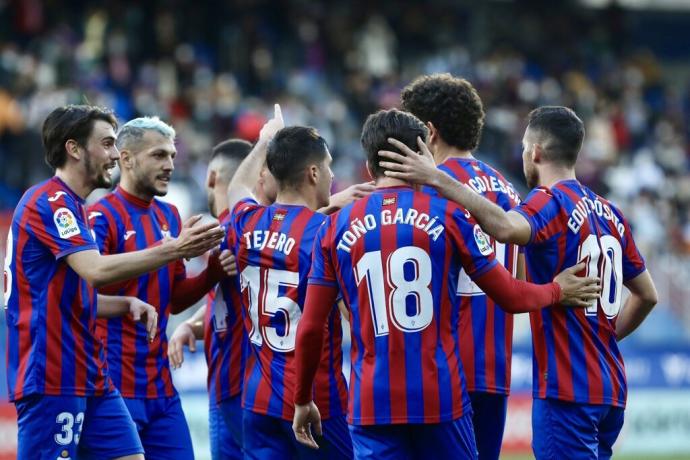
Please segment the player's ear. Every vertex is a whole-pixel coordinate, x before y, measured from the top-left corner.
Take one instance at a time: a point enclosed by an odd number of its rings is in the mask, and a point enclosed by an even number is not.
[[[543,150],[541,145],[537,143],[534,143],[532,147],[531,156],[532,162],[537,164],[541,162],[543,155]]]
[[[79,145],[76,141],[72,139],[68,139],[65,143],[65,150],[68,156],[72,158],[77,161],[81,159],[81,153]]]
[[[318,183],[320,171],[318,165],[314,164],[313,164],[309,166],[308,171],[308,178],[310,181],[310,183],[314,184]]]
[[[216,171],[212,170],[211,169],[208,173],[207,178],[207,188],[212,189],[215,187],[216,183]]]
[[[438,140],[438,131],[430,120],[426,124],[429,131],[429,135],[427,141],[427,145],[431,145],[432,144],[436,141]]]
[[[124,150],[120,150],[120,161],[119,159],[121,169],[131,169],[133,166],[134,159],[133,158],[133,154],[130,150],[126,149],[122,149]]]

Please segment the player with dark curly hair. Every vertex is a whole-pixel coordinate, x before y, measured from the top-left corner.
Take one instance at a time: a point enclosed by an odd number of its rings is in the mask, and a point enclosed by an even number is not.
[[[456,149],[461,152],[471,152],[478,146],[484,122],[485,115],[482,102],[475,88],[466,80],[446,73],[421,76],[403,89],[401,96],[402,102],[402,109],[415,115],[431,129],[430,133],[435,139],[430,138],[428,143],[434,143],[440,140],[448,146]],[[435,157],[436,152],[432,149]]]
[[[521,201],[512,186],[497,170],[473,157],[472,151],[478,146],[485,116],[482,102],[475,88],[467,80],[447,74],[422,75],[401,91],[402,108],[420,118],[429,128],[427,143],[437,165],[460,182],[465,184],[508,211]],[[502,441],[510,383],[513,324],[512,314],[503,311],[472,282],[465,272],[461,269],[457,291],[462,298],[460,320],[461,356],[467,379],[467,385],[473,409],[473,424],[480,459],[498,459]],[[499,261],[515,276],[524,279],[524,260],[516,245],[506,244],[491,240],[492,245]],[[433,188],[426,188],[427,193],[438,194]]]

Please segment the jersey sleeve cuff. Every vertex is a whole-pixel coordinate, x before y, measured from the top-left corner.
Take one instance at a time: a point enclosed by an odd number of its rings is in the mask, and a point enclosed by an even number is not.
[[[532,216],[519,206],[518,206],[510,210],[516,212],[523,216],[526,219],[530,226],[530,238],[528,244],[532,244],[534,241],[536,232],[535,225],[534,221]]]
[[[56,254],[56,260],[59,260],[71,254],[82,251],[89,250],[94,250],[99,251],[98,245],[94,244],[88,244],[86,245],[70,247]]]
[[[475,279],[480,277],[495,267],[498,263],[499,262],[495,259],[490,262],[479,269],[469,274],[470,278]]]
[[[641,274],[646,270],[646,266],[642,263],[641,267],[637,267],[629,272],[628,273],[624,273],[624,281],[629,281],[635,278]]]
[[[332,287],[338,287],[337,281],[333,280],[329,280],[327,279],[310,277],[309,279],[308,277],[308,284],[321,285],[321,286]]]

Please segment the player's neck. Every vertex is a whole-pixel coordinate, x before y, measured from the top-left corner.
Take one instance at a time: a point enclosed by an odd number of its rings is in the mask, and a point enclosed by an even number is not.
[[[540,178],[539,185],[548,187],[549,188],[559,182],[566,180],[575,180],[577,179],[574,168],[566,168],[558,166],[544,166],[540,171]]]
[[[96,188],[89,183],[85,174],[79,171],[75,171],[74,168],[61,168],[56,170],[55,176],[62,180],[69,188],[81,198],[84,199]]]
[[[316,198],[292,189],[278,191],[275,202],[277,204],[304,206],[310,209],[315,210],[319,208],[316,202]]]
[[[153,196],[148,193],[141,191],[136,185],[130,178],[123,175],[120,183],[119,187],[129,194],[145,202],[149,202],[153,201]]]
[[[447,160],[451,158],[460,158],[469,159],[473,158],[472,152],[468,150],[462,150],[456,147],[451,146],[442,142],[436,142],[433,149],[433,153],[434,159],[437,165],[439,165],[443,163]]]
[[[375,188],[386,188],[406,186],[407,187],[413,187],[409,182],[398,179],[385,176],[381,176],[376,179],[375,184]]]

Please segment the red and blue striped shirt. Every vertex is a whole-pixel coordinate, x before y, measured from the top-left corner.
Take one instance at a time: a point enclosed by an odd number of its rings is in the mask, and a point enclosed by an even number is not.
[[[7,371],[9,398],[13,401],[35,394],[62,396],[97,396],[114,389],[108,375],[101,343],[95,336],[97,308],[96,290],[67,265],[64,257],[79,251],[97,249],[87,221],[83,200],[56,176],[29,189],[23,196],[15,210],[8,238],[4,277],[7,327]]]
[[[461,359],[461,341],[458,327],[460,310],[459,299],[456,294],[460,267],[464,268],[470,278],[477,278],[496,266],[490,243],[474,220],[458,205],[442,198],[415,191],[408,187],[393,187],[378,190],[348,206],[329,218],[319,232],[315,245],[309,283],[339,287],[350,313],[352,343],[348,422],[357,425],[427,423],[439,423],[457,419],[471,409]]]
[[[552,398],[571,402],[589,404],[606,404],[625,407],[627,391],[623,359],[617,343],[615,329],[616,318],[621,306],[623,283],[636,277],[645,270],[644,262],[635,245],[628,222],[616,207],[575,180],[564,180],[549,188],[539,187],[533,190],[522,204],[515,209],[529,221],[533,232],[525,251],[528,279],[537,283],[549,281],[562,270],[584,260],[587,264],[587,276],[600,276],[602,284],[602,296],[586,309],[551,307],[530,314],[533,342],[533,394],[535,398]]]
[[[221,281],[209,295],[204,323],[204,346],[208,369],[207,383],[210,400],[219,403],[228,398],[238,395],[242,390],[246,358],[248,353],[248,341],[243,325],[239,277],[230,277]],[[232,233],[229,210],[225,210],[220,214],[219,219],[227,234]],[[221,245],[221,250],[228,249],[228,238]]]
[[[291,421],[294,413],[294,395],[296,379],[294,364],[295,337],[305,298],[308,274],[311,266],[311,254],[316,233],[326,217],[303,206],[276,204],[264,207],[251,200],[243,200],[235,206],[231,220],[235,237],[233,243],[241,280],[243,313],[251,350],[247,362],[243,394],[243,407],[256,413],[278,417]],[[322,359],[314,384],[314,399],[318,405],[323,419],[343,414],[347,403],[347,387],[342,371],[342,330],[339,310],[335,306],[329,318],[329,331],[323,345]]]
[[[458,293],[461,297],[460,326],[461,356],[467,381],[467,389],[471,392],[475,391],[508,395],[510,390],[513,326],[513,315],[505,312],[489,297],[480,290],[461,268],[458,284]],[[507,211],[519,204],[520,199],[510,183],[494,168],[474,158],[451,158],[439,165],[440,169]],[[489,237],[497,259],[514,277],[516,273],[518,248],[516,245],[500,243]],[[426,186],[425,192],[437,194],[435,189]]]
[[[97,331],[105,346],[109,370],[112,380],[125,398],[151,398],[170,397],[177,394],[172,381],[167,352],[168,341],[166,331],[170,311],[171,295],[175,282],[186,277],[184,262],[178,260],[137,278],[106,287],[101,291],[112,295],[133,296],[156,307],[159,315],[159,330],[152,342],[148,340],[145,324],[135,321],[128,315],[119,318],[99,319],[97,323]],[[89,221],[93,228],[96,240],[103,255],[114,254],[143,250],[159,242],[166,236],[178,237],[182,226],[178,210],[172,205],[159,200],[146,201],[136,197],[119,187],[89,208]]]

